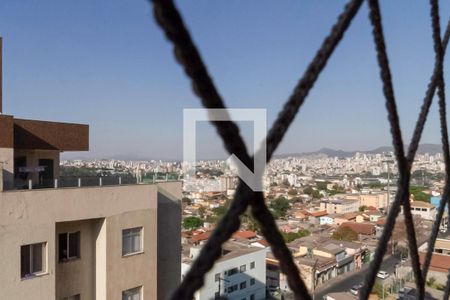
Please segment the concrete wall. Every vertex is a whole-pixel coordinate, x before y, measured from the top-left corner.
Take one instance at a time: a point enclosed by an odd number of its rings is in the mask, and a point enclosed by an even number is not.
[[[143,185],[27,190],[0,192],[0,254],[2,258],[0,262],[0,284],[1,298],[14,299],[53,300],[62,290],[56,287],[57,273],[67,268],[78,268],[77,263],[57,267],[56,236],[60,229],[56,223],[104,218],[107,220],[85,228],[87,235],[96,249],[94,263],[92,256],[90,269],[103,268],[104,272],[89,273],[98,286],[96,293],[98,300],[121,299],[121,289],[132,288],[143,283],[145,299],[156,299],[157,287],[157,197],[158,190],[170,194],[175,191],[176,197],[181,196],[181,182],[170,182],[160,185]],[[20,279],[20,246],[40,242],[47,242],[47,273],[34,278],[25,280]],[[122,228],[136,225],[144,226],[144,253],[133,257],[122,258],[121,254]],[[168,259],[166,269],[174,269],[180,265],[177,260],[180,255],[179,251],[172,262]],[[177,251],[177,249],[165,249],[162,245],[159,249],[161,253]],[[172,280],[178,282],[180,277],[173,276]],[[85,283],[86,290],[90,290],[89,284]],[[180,240],[178,235],[173,239]]]
[[[4,177],[2,179],[3,185],[3,189],[11,189],[14,185],[14,152],[12,148],[0,148],[0,173],[1,171],[0,177]],[[2,184],[1,182],[0,185]]]
[[[213,269],[206,274],[205,279],[205,284],[195,295],[195,300],[205,300],[214,299],[215,293],[218,291],[219,283],[215,281],[215,274],[220,273],[222,278],[228,281],[221,281],[221,295],[229,298],[227,299],[241,299],[245,298],[249,299],[250,295],[254,294],[256,300],[265,299],[266,269],[266,264],[265,260],[266,254],[266,249],[261,249],[261,250],[238,256],[230,259],[220,260],[214,265]],[[239,272],[231,276],[224,275],[224,271],[234,268],[238,268],[242,265],[246,265],[246,271],[242,273]],[[238,285],[238,290],[226,295],[225,290],[229,287],[236,284]],[[241,290],[239,287],[240,283],[246,281],[246,288]],[[250,263],[254,261],[255,263],[255,268],[250,270]],[[185,274],[190,267],[185,264],[183,270]],[[250,279],[255,278],[255,284],[250,286]]]
[[[157,224],[157,217],[156,210],[152,209],[129,212],[106,218],[107,243],[106,274],[107,278],[106,285],[106,299],[96,299],[99,300],[122,300],[122,291],[134,288],[139,286],[143,286],[143,299],[156,299],[157,295],[157,234],[156,230]],[[143,251],[137,254],[126,256],[122,256],[122,230],[136,227],[143,227]]]
[[[59,261],[59,251],[55,248],[56,292],[56,299],[80,294],[82,298],[88,300],[95,299],[96,291],[96,283],[95,279],[96,273],[95,263],[96,257],[96,247],[97,229],[98,225],[103,223],[103,219],[93,219],[84,221],[64,222],[56,224],[55,244],[58,246],[58,235],[61,233],[73,232],[80,231],[80,258],[66,261],[63,262]]]
[[[157,299],[163,300],[169,298],[171,294],[176,288],[180,282],[181,274],[181,243],[180,244],[181,236],[181,189],[174,189],[166,186],[170,192],[168,192],[162,188],[159,188],[157,197],[158,205],[157,227],[159,228],[157,237],[158,241],[157,258],[158,256],[158,268],[157,272],[158,284],[158,292]]]

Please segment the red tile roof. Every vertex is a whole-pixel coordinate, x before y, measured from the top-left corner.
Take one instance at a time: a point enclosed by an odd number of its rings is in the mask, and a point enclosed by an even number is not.
[[[212,232],[205,232],[194,236],[191,238],[191,242],[194,243],[206,240],[209,238]]]
[[[341,227],[348,227],[350,228],[359,234],[370,235],[374,234],[375,232],[375,227],[373,224],[363,223],[346,222],[342,224],[341,223]]]
[[[441,272],[447,274],[449,269],[450,263],[450,256],[446,255],[439,254],[433,253],[432,256],[430,264],[430,270]],[[420,256],[420,263],[423,264],[425,255],[424,253],[420,253],[419,258]]]
[[[255,238],[257,237],[256,233],[252,231],[238,231],[233,234],[234,239],[235,238],[248,239]]]
[[[317,211],[315,212],[310,212],[310,215],[314,217],[319,217],[328,215],[327,211]]]

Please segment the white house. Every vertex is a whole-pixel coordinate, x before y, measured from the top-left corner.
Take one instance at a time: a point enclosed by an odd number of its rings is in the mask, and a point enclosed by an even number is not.
[[[236,242],[228,242],[223,245],[223,254],[221,258],[217,260],[212,270],[206,274],[204,286],[194,294],[195,300],[217,299],[219,296],[224,296],[228,299],[235,299],[258,300],[266,298],[266,249],[252,246]],[[190,257],[183,260],[182,267],[182,279],[190,268],[192,262],[201,250],[197,247],[190,248]]]
[[[411,213],[414,215],[420,215],[422,219],[429,220],[435,220],[436,214],[436,208],[434,205],[427,202],[417,201],[412,201],[411,204]]]

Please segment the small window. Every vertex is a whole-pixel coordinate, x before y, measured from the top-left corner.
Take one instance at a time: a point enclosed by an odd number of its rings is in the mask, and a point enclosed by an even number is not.
[[[250,265],[250,269],[254,269],[255,267],[255,262],[251,262]]]
[[[251,286],[255,284],[255,279],[253,278],[250,279],[250,284]]]
[[[242,282],[240,284],[240,289],[245,289],[246,287],[246,281]]]
[[[63,233],[59,234],[59,260],[62,261],[78,258],[80,257],[80,233],[78,230],[77,232],[67,233]]]
[[[241,265],[240,267],[240,271],[241,273],[246,271],[246,265]]]
[[[228,286],[227,293],[231,293],[237,290],[238,290],[238,285],[236,284],[234,285],[233,285],[229,287]]]
[[[215,282],[218,282],[220,279],[220,273],[216,273],[215,276]]]
[[[127,255],[142,252],[142,227],[138,227],[136,228],[126,229],[122,231],[122,255]]]
[[[136,287],[122,292],[122,300],[141,300],[142,288],[143,287]]]
[[[234,269],[229,269],[227,272],[227,276],[231,276],[238,273],[238,268],[232,268]]]
[[[62,298],[61,300],[80,300],[80,294],[76,294],[78,295],[75,295],[67,297]]]
[[[46,243],[38,243],[34,244],[26,245],[21,246],[21,277],[24,278],[32,277],[40,273],[43,273],[46,269]]]
[[[250,297],[250,300],[255,300],[255,296],[253,293]]]

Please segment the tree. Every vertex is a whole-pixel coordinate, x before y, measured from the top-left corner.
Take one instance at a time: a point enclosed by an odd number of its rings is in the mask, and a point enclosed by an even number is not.
[[[199,217],[203,219],[206,211],[206,208],[202,206],[200,206],[198,210],[198,213]]]
[[[230,205],[230,201],[228,199],[223,205],[212,209],[213,216],[208,217],[207,220],[209,222],[213,223],[217,223],[226,213],[227,212]]]
[[[340,227],[334,231],[331,238],[336,240],[351,241],[349,242],[354,241],[358,239],[358,234],[354,230],[349,227],[345,226],[342,226]]]
[[[297,190],[295,189],[291,189],[288,191],[288,195],[292,196],[297,195]]]
[[[258,232],[259,230],[259,225],[257,221],[254,218],[248,210],[246,213],[242,215],[241,219],[243,224],[245,224],[247,230]]]
[[[387,295],[387,293],[386,289],[383,288],[382,284],[378,283],[380,282],[375,282],[375,283],[372,289],[372,293],[378,295],[379,299],[385,299]]]
[[[183,228],[189,230],[193,230],[203,226],[203,220],[197,217],[191,216],[192,217],[188,217],[183,220]]]
[[[284,233],[286,232],[281,232],[282,235],[286,243],[288,243],[292,241],[305,236],[309,236],[310,234],[310,232],[309,231],[305,229],[306,230],[300,230],[296,233],[294,232]]]
[[[290,184],[288,180],[286,178],[284,181],[283,179],[282,185],[286,187],[290,187]]]
[[[187,205],[191,205],[192,203],[191,199],[187,197],[183,197],[182,199],[182,203],[186,203]]]
[[[417,186],[411,186],[410,189],[410,194],[412,194],[414,196],[414,200],[417,201],[430,202],[430,200],[431,196],[423,192],[425,189],[425,188]]]
[[[363,205],[359,207],[359,212],[364,212],[367,208],[367,206]]]
[[[277,198],[270,203],[269,207],[270,207],[275,218],[280,218],[285,217],[290,207],[290,205],[289,201],[285,198]]]

